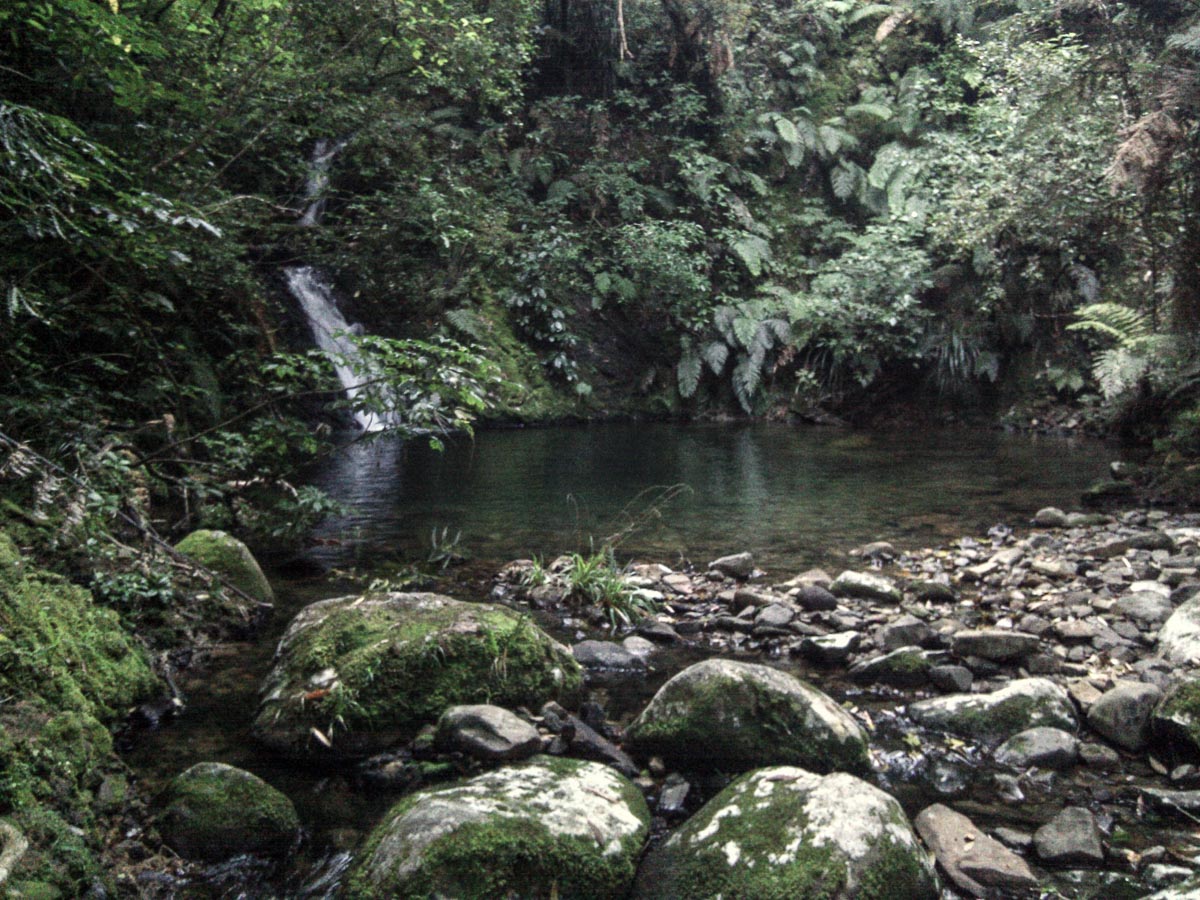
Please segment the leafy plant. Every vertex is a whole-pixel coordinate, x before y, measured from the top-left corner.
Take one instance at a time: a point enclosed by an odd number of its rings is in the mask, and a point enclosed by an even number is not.
[[[635,620],[657,612],[655,604],[628,584],[616,563],[611,551],[599,551],[586,556],[578,553],[572,555],[566,573],[569,597],[574,597],[598,608],[607,616],[612,627],[632,624]]]
[[[457,530],[452,538],[449,534],[449,526],[443,526],[440,533],[436,527],[432,529],[430,537],[430,548],[427,558],[427,562],[443,571],[451,565],[462,563],[466,559],[461,544],[462,532]]]

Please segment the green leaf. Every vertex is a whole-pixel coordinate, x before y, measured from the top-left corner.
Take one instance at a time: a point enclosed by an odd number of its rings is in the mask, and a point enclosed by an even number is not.
[[[697,390],[702,372],[702,362],[701,357],[694,349],[690,347],[685,350],[677,366],[677,378],[680,395],[685,398],[691,398]]]
[[[762,274],[763,264],[771,259],[771,253],[769,244],[764,238],[754,235],[744,233],[730,246],[733,251],[743,263],[752,276],[758,277]]]
[[[883,121],[890,119],[893,114],[893,109],[884,103],[865,102],[846,107],[845,114],[848,116],[862,116],[873,117]]]
[[[706,345],[702,353],[705,362],[714,375],[720,376],[724,369],[729,355],[729,348],[723,341],[714,341]]]
[[[896,11],[897,8],[888,4],[869,4],[852,12],[847,18],[847,24],[852,25],[856,24],[864,20],[875,16],[888,15]]]

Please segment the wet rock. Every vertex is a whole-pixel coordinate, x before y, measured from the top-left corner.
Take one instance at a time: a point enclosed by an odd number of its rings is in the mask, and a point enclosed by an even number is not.
[[[285,795],[250,772],[217,762],[195,764],[172,781],[165,794],[165,808],[157,822],[167,844],[186,859],[219,860],[245,853],[257,855],[276,856],[288,853],[298,843],[300,823],[294,807]]]
[[[956,665],[939,665],[931,667],[928,674],[929,681],[941,691],[949,693],[965,693],[970,690],[974,679],[973,673],[964,666]]]
[[[866,736],[856,721],[828,696],[792,676],[766,666],[712,658],[691,666],[668,681],[626,731],[627,743],[644,756],[658,755],[682,769],[715,769],[739,771],[770,764],[795,764],[822,771],[838,770],[865,771],[868,766]]]
[[[1039,726],[1055,727],[1075,733],[1077,726],[1073,705],[1064,690],[1043,677],[1015,680],[999,690],[985,694],[952,695],[920,701],[909,705],[908,714],[922,726],[948,732],[986,744],[996,744],[1024,730]]]
[[[918,647],[901,647],[885,655],[859,661],[849,670],[848,675],[852,680],[862,684],[880,684],[895,687],[919,687],[928,681],[928,672],[932,666],[928,654]]]
[[[868,783],[845,773],[821,776],[793,767],[775,767],[747,773],[721,792],[660,845],[649,852],[640,869],[633,896],[637,900],[683,900],[720,894],[731,897],[823,897],[835,900],[864,896],[885,896],[892,900],[932,900],[938,895],[934,868],[897,801]]]
[[[844,631],[822,636],[805,637],[799,648],[799,655],[820,665],[832,666],[845,664],[861,642],[861,635],[855,631]]]
[[[974,897],[989,897],[1000,891],[1029,891],[1037,888],[1038,882],[1026,862],[999,842],[983,833],[965,816],[941,804],[936,804],[923,810],[914,821],[914,826],[952,882],[961,890]]]
[[[830,592],[837,596],[880,601],[897,604],[902,600],[901,592],[894,582],[885,576],[844,570],[830,586]]]
[[[632,635],[625,638],[622,642],[621,646],[632,655],[644,663],[659,650],[657,645],[651,641],[639,635]]]
[[[256,559],[244,543],[223,531],[213,530],[199,530],[189,534],[175,546],[175,550],[224,578],[255,601],[266,604],[274,604],[273,591]]]
[[[806,611],[830,611],[836,609],[838,604],[837,598],[827,589],[818,585],[809,585],[798,589],[793,598],[799,607]]]
[[[563,732],[567,746],[566,753],[571,756],[605,764],[612,767],[627,777],[635,777],[640,769],[628,755],[600,733],[597,729],[576,717],[568,715],[565,720],[566,727]]]
[[[637,858],[649,831],[650,815],[640,791],[622,775],[596,763],[538,757],[529,762],[497,770],[454,785],[417,792],[399,801],[372,833],[349,880],[347,895],[357,898],[396,896],[546,896],[546,886],[554,884],[562,897],[585,896],[615,900],[625,896],[634,877]]]
[[[1054,507],[1049,507],[1039,510],[1035,515],[1033,521],[1035,525],[1048,528],[1061,528],[1067,526],[1067,515],[1061,510]]]
[[[589,640],[575,644],[571,649],[576,660],[587,669],[607,670],[644,671],[646,667],[644,660],[632,653],[621,645],[612,642]]]
[[[752,554],[748,552],[743,552],[722,557],[709,563],[708,568],[719,572],[727,576],[743,580],[748,579],[754,571],[754,559]]]
[[[670,818],[677,818],[686,815],[686,801],[690,791],[690,784],[678,774],[673,774],[666,779],[661,791],[656,808],[658,815]]]
[[[960,658],[976,657],[995,662],[1011,662],[1020,660],[1037,651],[1041,642],[1036,636],[1016,631],[1000,629],[958,631],[951,637],[952,652]]]
[[[490,702],[509,707],[536,707],[554,697],[575,693],[581,684],[580,667],[568,649],[549,637],[527,618],[492,604],[469,603],[430,593],[378,593],[322,601],[309,605],[294,618],[279,644],[274,665],[262,688],[263,699],[252,727],[253,735],[279,753],[308,758],[365,756],[412,737],[422,725],[435,721],[448,705]]]
[[[1090,708],[1087,714],[1088,725],[1099,734],[1123,749],[1134,752],[1144,749],[1149,742],[1151,715],[1162,697],[1162,692],[1155,686],[1138,682],[1124,682],[1104,693]]]
[[[933,603],[947,603],[954,602],[957,598],[957,594],[951,586],[941,582],[929,580],[923,580],[912,583],[908,589],[917,600]]]
[[[918,646],[926,646],[936,637],[933,629],[925,622],[910,614],[904,614],[888,622],[880,628],[878,635],[879,642],[884,649],[890,651],[901,647]]]
[[[665,644],[680,643],[682,639],[677,630],[669,624],[652,619],[642,619],[635,628],[636,634],[653,642]]]
[[[1023,770],[1032,767],[1055,769],[1067,768],[1077,763],[1079,742],[1075,736],[1061,729],[1045,727],[1036,727],[1021,732],[1008,739],[996,749],[994,757],[997,764],[1013,769]]]
[[[1180,761],[1191,761],[1200,760],[1200,679],[1191,678],[1180,682],[1169,689],[1152,714],[1151,725],[1153,736],[1170,750],[1174,759]]]
[[[1193,665],[1200,664],[1200,595],[1185,602],[1174,611],[1162,626],[1158,634],[1158,652],[1167,661],[1181,665]]]
[[[1080,807],[1068,807],[1039,829],[1033,837],[1039,860],[1049,865],[1058,866],[1101,866],[1105,860],[1099,831],[1094,815],[1087,809]]]
[[[1118,753],[1108,746],[1097,743],[1084,742],[1079,745],[1079,755],[1082,762],[1089,767],[1099,770],[1106,770],[1114,768],[1120,765],[1120,757]]]
[[[536,728],[513,713],[500,707],[482,704],[449,707],[438,720],[435,742],[441,749],[458,750],[478,759],[489,761],[511,761],[528,758],[541,749],[541,738]]]

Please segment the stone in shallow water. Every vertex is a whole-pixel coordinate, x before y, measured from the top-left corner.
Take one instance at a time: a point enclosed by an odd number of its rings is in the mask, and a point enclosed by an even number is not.
[[[983,629],[958,631],[950,639],[953,653],[960,658],[976,657],[995,662],[1010,662],[1017,661],[1036,652],[1040,645],[1040,639],[1034,635],[1003,629]]]
[[[1026,729],[1039,726],[1057,727],[1070,732],[1078,730],[1074,707],[1066,693],[1054,683],[1044,678],[1028,678],[1014,681],[992,693],[952,695],[920,701],[909,705],[908,714],[922,726],[945,731],[983,743],[993,744],[998,743]]]
[[[799,588],[794,598],[796,603],[803,609],[807,611],[830,611],[836,609],[838,604],[837,598],[827,589],[818,585],[810,585]]]
[[[633,670],[642,671],[646,668],[644,660],[637,656],[621,645],[612,642],[592,640],[588,640],[573,645],[572,652],[576,660],[585,668],[605,670]]]
[[[529,757],[537,753],[541,747],[541,740],[537,729],[508,710],[496,706],[480,704],[449,707],[438,720],[435,740],[438,745],[446,749],[459,750],[478,759],[490,761],[512,761]]]
[[[835,596],[841,596],[880,601],[899,604],[902,599],[901,591],[891,579],[881,575],[850,571],[843,571],[829,588]]]
[[[885,650],[889,651],[908,646],[924,646],[935,637],[931,627],[925,622],[910,614],[904,614],[886,623],[879,629],[878,640]]]
[[[1101,866],[1105,860],[1099,831],[1094,815],[1087,809],[1080,807],[1068,807],[1035,832],[1034,841],[1039,859],[1050,865],[1063,866],[1081,865],[1086,866]]]
[[[936,804],[923,810],[914,821],[914,826],[939,863],[958,888],[976,897],[987,897],[998,890],[1025,891],[1036,889],[1038,882],[1026,862],[1019,856],[979,830],[968,818],[941,804]]]
[[[840,665],[845,663],[861,642],[861,635],[855,631],[843,631],[827,635],[804,638],[798,650],[801,656],[821,665]]]
[[[822,776],[794,767],[775,767],[750,772],[735,781],[647,855],[639,871],[633,897],[637,900],[692,900],[699,897],[788,898],[822,897],[839,900],[868,896],[902,900],[933,900],[937,895],[937,882],[930,856],[922,849],[898,801],[868,783],[845,773]]]
[[[787,673],[762,665],[712,658],[689,667],[670,679],[626,730],[626,740],[635,751],[646,756],[658,755],[683,769],[718,769],[737,772],[768,764],[793,764],[821,770],[866,771],[869,766],[866,735],[856,721],[828,696]]]
[[[710,562],[708,567],[733,578],[746,579],[750,577],[754,570],[754,559],[752,554],[748,552],[743,552],[722,557]]]
[[[166,844],[188,859],[218,860],[244,853],[267,855],[284,855],[298,842],[300,823],[293,804],[284,794],[251,773],[222,763],[208,762],[194,765],[176,778],[168,787],[165,810],[157,820]]]
[[[929,654],[918,647],[909,646],[899,648],[885,655],[859,661],[852,666],[848,674],[851,679],[861,684],[880,684],[895,687],[919,687],[927,682],[929,670],[932,666]]]
[[[625,777],[596,763],[538,757],[526,763],[501,769],[449,786],[418,792],[398,802],[371,835],[350,878],[345,895],[353,898],[450,896],[454,897],[547,896],[547,885],[556,884],[559,896],[615,900],[626,896],[649,828],[650,816],[641,792]]]
[[[1074,765],[1078,759],[1078,741],[1074,735],[1057,728],[1038,727],[1019,732],[997,748],[993,757],[998,764],[1015,769],[1025,769],[1031,767],[1058,769]]]

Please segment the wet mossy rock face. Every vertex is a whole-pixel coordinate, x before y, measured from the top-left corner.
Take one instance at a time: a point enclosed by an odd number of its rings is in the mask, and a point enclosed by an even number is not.
[[[96,801],[102,785],[125,777],[106,723],[115,720],[160,687],[142,649],[125,634],[115,613],[95,606],[90,593],[26,562],[9,537],[0,531],[0,697],[9,698],[0,707],[0,814],[11,831],[0,849],[26,846],[4,862],[11,874],[1,889],[23,896],[82,896],[93,883],[104,881],[102,835],[113,823],[105,817],[118,811]]]
[[[464,900],[504,897],[604,900],[626,897],[633,880],[637,860],[649,832],[650,815],[640,791],[618,772],[598,763],[538,756],[527,763],[496,770],[452,786],[419,792],[397,803],[371,835],[350,880],[348,896],[356,898],[410,898],[451,897]]]
[[[572,696],[581,686],[581,669],[569,651],[525,617],[493,604],[469,603],[430,593],[379,593],[320,601],[305,608],[290,624],[277,649],[275,663],[262,688],[263,699],[253,727],[255,736],[281,753],[309,758],[362,756],[413,736],[422,725],[434,722],[448,706],[489,703],[512,708],[523,705],[535,708],[548,700]]]
[[[919,843],[898,801],[871,785],[845,772],[823,776],[795,767],[774,767],[746,773],[715,797],[662,844],[649,852],[641,865],[633,895],[636,900],[696,900],[719,897],[746,900],[791,900],[803,898],[874,900],[914,900],[938,897],[938,885],[932,860]]]
[[[182,856],[192,859],[219,860],[243,853],[266,856],[285,855],[298,841],[300,824],[295,808],[285,795],[252,773],[221,763],[207,762],[194,765],[176,778],[167,789],[164,808],[158,823],[166,843]]]
[[[1074,734],[1079,728],[1072,701],[1061,687],[1044,678],[1028,678],[1014,681],[994,692],[983,694],[956,694],[912,703],[908,709],[909,716],[922,726],[950,733],[986,745],[996,745],[1021,732],[1036,727],[1052,727]]]
[[[645,755],[660,755],[680,769],[738,771],[774,764],[797,765],[820,772],[837,771],[864,772],[869,769],[867,737],[857,722],[828,696],[791,675],[764,665],[714,659],[690,666],[666,683],[626,732],[627,740],[634,750]]]
[[[176,545],[175,550],[230,581],[233,585],[258,602],[269,604],[275,603],[273,591],[260,566],[245,544],[225,532],[216,530],[200,530],[191,533]]]
[[[1193,678],[1178,683],[1167,692],[1153,713],[1151,723],[1153,739],[1168,748],[1173,759],[1178,762],[1200,762],[1200,679]]]

